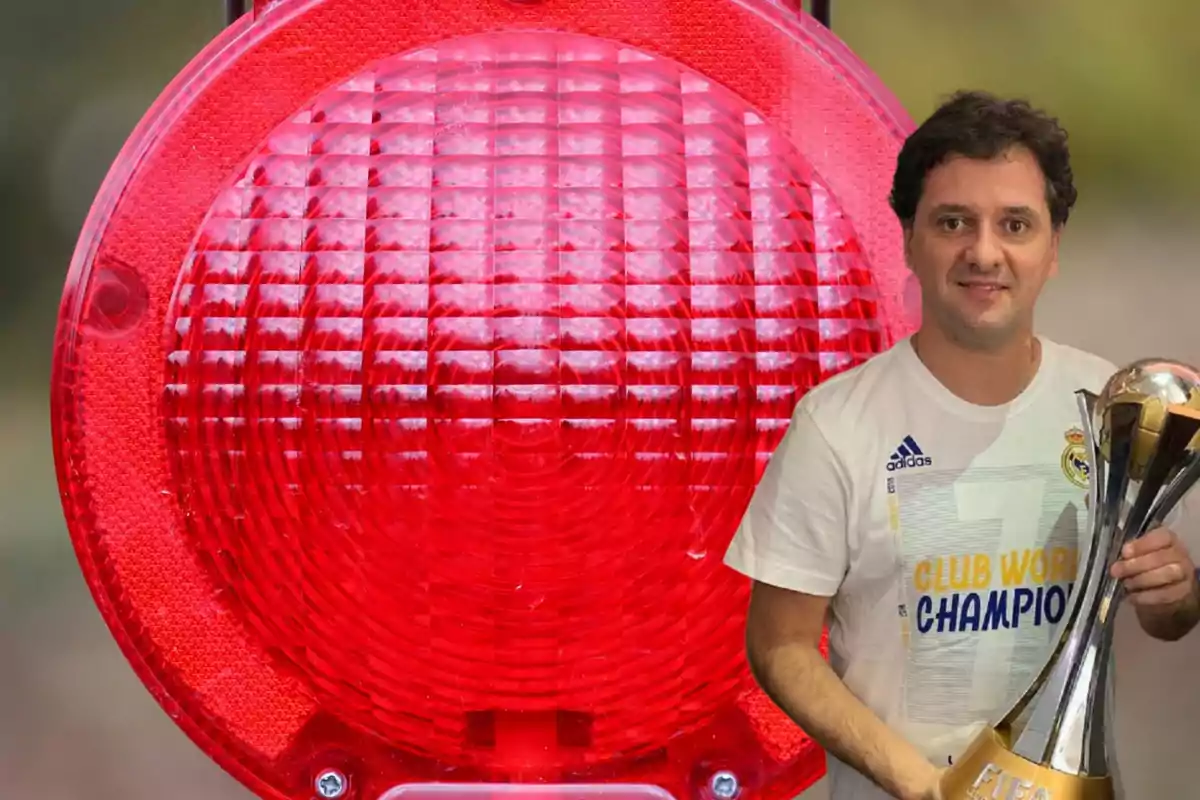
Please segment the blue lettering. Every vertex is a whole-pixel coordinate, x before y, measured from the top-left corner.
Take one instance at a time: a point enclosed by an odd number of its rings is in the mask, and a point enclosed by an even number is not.
[[[963,631],[967,630],[978,631],[980,624],[981,600],[978,593],[971,593],[966,595],[963,605],[959,626],[959,630]]]
[[[927,595],[921,595],[918,600],[917,607],[917,627],[920,633],[925,634],[929,633],[932,627],[933,621],[931,618],[933,606],[933,600],[931,596]]]
[[[1063,587],[1058,585],[1053,585],[1046,591],[1045,604],[1045,616],[1047,621],[1051,624],[1058,624],[1064,615],[1068,590],[1064,591]]]
[[[1021,615],[1027,612],[1032,608],[1035,597],[1033,592],[1029,588],[1022,587],[1013,590],[1013,627],[1019,627]]]
[[[937,629],[939,633],[946,632],[955,632],[957,628],[957,619],[959,611],[960,595],[956,593],[948,596],[944,596],[939,599],[939,610],[937,614]]]
[[[993,590],[989,595],[987,607],[983,623],[983,630],[994,630],[1001,627],[1007,629],[1011,627],[1008,617],[1008,590]]]
[[[1040,627],[1047,624],[1056,625],[1063,620],[1073,585],[1051,585],[1032,588],[999,589],[988,591],[986,598],[980,593],[971,592],[949,594],[935,598],[931,595],[919,595],[916,605],[916,627],[921,634],[942,633],[974,632],[1018,628],[1023,622],[1027,626]]]

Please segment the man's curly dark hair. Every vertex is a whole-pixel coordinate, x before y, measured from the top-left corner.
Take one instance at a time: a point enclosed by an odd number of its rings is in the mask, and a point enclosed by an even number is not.
[[[1024,147],[1034,155],[1046,179],[1046,196],[1052,223],[1056,228],[1065,224],[1077,197],[1070,160],[1066,132],[1056,119],[1022,99],[1004,99],[983,91],[960,91],[951,96],[907,138],[899,154],[889,202],[905,229],[912,227],[927,174],[953,154],[981,160],[995,158],[1015,146]]]

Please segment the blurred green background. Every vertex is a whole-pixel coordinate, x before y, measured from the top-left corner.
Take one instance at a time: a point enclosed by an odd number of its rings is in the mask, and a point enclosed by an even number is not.
[[[0,0],[4,18],[0,31],[0,102],[0,542],[0,800],[245,798],[249,796],[193,748],[145,693],[113,645],[81,581],[62,521],[51,457],[47,408],[47,380],[58,296],[79,228],[96,190],[123,139],[160,90],[223,25],[222,0]],[[1200,288],[1193,257],[1200,238],[1194,222],[1200,179],[1200,109],[1195,90],[1200,64],[1200,2],[1175,0],[1136,3],[1113,0],[836,0],[833,28],[883,79],[918,120],[951,90],[970,86],[1023,95],[1055,111],[1071,131],[1081,206],[1068,231],[1063,280],[1052,290],[1043,318],[1051,335],[1119,360],[1154,352],[1200,359],[1191,319]],[[1148,669],[1167,669],[1155,650],[1139,648],[1125,660]]]

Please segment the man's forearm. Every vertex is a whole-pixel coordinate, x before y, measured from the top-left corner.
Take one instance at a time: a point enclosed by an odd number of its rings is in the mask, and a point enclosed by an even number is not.
[[[840,760],[858,770],[891,795],[902,800],[927,800],[929,791],[936,782],[939,772],[914,746],[888,727],[853,695],[814,648],[797,644],[777,648],[751,661],[754,675],[767,694],[779,706],[819,744]]]

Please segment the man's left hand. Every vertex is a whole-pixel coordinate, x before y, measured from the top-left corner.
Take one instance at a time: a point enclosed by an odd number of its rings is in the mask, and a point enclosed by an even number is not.
[[[1158,614],[1172,614],[1190,607],[1200,608],[1200,595],[1197,591],[1196,568],[1186,548],[1174,533],[1166,528],[1158,528],[1123,546],[1120,559],[1112,567],[1112,576],[1122,581],[1129,600],[1142,611]]]

